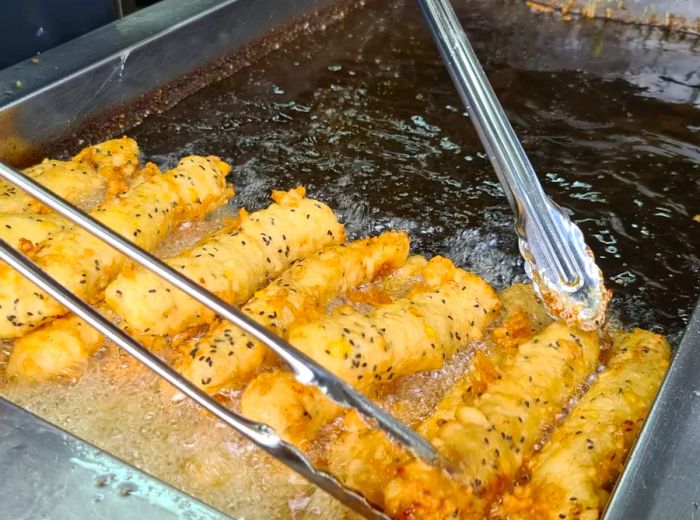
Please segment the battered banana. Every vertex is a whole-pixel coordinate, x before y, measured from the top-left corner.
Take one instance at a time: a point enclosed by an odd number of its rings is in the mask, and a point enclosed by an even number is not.
[[[90,357],[103,343],[103,337],[92,327],[75,315],[70,315],[64,318],[60,318],[47,325],[20,338],[13,347],[6,369],[6,374],[9,378],[27,381],[39,381],[54,377],[73,377],[85,367]]]
[[[544,426],[553,421],[576,389],[595,368],[600,353],[596,335],[570,329],[560,323],[553,323],[518,347],[518,353],[506,362],[499,377],[490,384],[484,393],[470,404],[456,407],[452,419],[446,418],[431,441],[445,456],[459,465],[462,471],[456,478],[449,478],[441,471],[416,460],[399,468],[396,475],[386,486],[383,493],[384,508],[393,518],[483,518],[491,502],[510,485],[524,458],[529,455]]]
[[[164,174],[155,174],[120,197],[106,202],[90,213],[93,217],[144,249],[152,249],[176,226],[186,220],[199,218],[211,210],[225,203],[230,191],[226,186],[225,177],[231,167],[214,157],[191,156],[181,160],[177,167]],[[32,257],[36,264],[83,300],[93,304],[108,283],[116,277],[124,264],[125,258],[105,243],[78,227],[72,227],[55,234],[43,243]],[[0,265],[0,339],[17,338],[65,313],[63,306],[43,293],[31,283],[6,265]]]
[[[628,452],[641,427],[660,385],[669,363],[670,347],[666,340],[657,334],[637,329],[632,332],[619,334],[615,338],[611,357],[606,367],[545,446],[528,462],[529,481],[505,497],[502,504],[491,517],[514,520],[538,519],[545,520],[598,520],[608,499],[609,490],[621,472]]]
[[[370,393],[376,386],[397,376],[437,369],[460,347],[482,338],[484,330],[493,319],[499,308],[498,298],[492,288],[478,276],[459,269],[444,257],[434,257],[423,270],[423,279],[407,297],[379,306],[369,315],[347,306],[339,308],[331,315],[291,330],[288,337],[290,343],[339,377],[365,393]],[[286,439],[298,445],[315,437],[319,428],[337,413],[338,408],[318,391],[306,388],[286,372],[265,373],[251,382],[242,397],[241,408],[245,415],[273,426]],[[292,404],[295,397],[299,399],[297,405]]]
[[[346,483],[362,491],[394,518],[403,519],[484,518],[490,504],[512,481],[525,456],[529,454],[544,425],[552,421],[575,389],[595,367],[599,352],[598,342],[593,334],[575,331],[555,322],[517,346],[517,354],[505,358],[500,367],[478,352],[464,381],[456,383],[467,391],[459,397],[450,391],[442,404],[438,406],[435,417],[428,418],[419,429],[442,453],[463,470],[454,478],[409,456],[386,438],[380,431],[369,429],[353,411],[346,416],[342,434],[331,446],[329,455],[330,469]],[[484,391],[472,389],[475,382],[487,383]],[[373,472],[379,476],[367,476]]]
[[[139,149],[134,139],[123,137],[85,148],[69,161],[61,161],[46,159],[41,163],[26,169],[24,173],[66,200],[85,209],[99,197],[107,197],[125,191],[129,180],[136,173],[139,163]],[[17,187],[0,180],[0,213],[46,213],[50,210]]]
[[[395,269],[406,261],[410,243],[408,234],[391,231],[376,237],[325,248],[314,254],[298,261],[278,278],[256,294],[243,308],[243,312],[283,338],[287,336],[288,329],[295,322],[314,319],[323,313],[323,308],[334,298],[351,288],[370,281]],[[265,346],[226,321],[212,327],[204,337],[186,346],[188,354],[180,369],[189,380],[209,393],[215,393],[226,384],[247,379],[263,362],[268,350]]]
[[[238,305],[246,301],[269,279],[277,276],[293,262],[325,246],[342,242],[345,237],[343,228],[328,205],[305,197],[305,188],[297,188],[287,192],[274,191],[272,197],[275,202],[267,208],[249,215],[243,214],[237,229],[226,229],[206,239],[192,249],[165,262],[229,303]],[[126,269],[107,289],[104,296],[108,305],[136,331],[155,335],[176,334],[190,327],[211,322],[216,318],[213,312],[145,268]]]
[[[21,250],[26,253],[30,251],[38,244],[56,232],[66,229],[70,224],[62,217],[55,215],[41,215],[29,213],[11,214],[0,214],[0,238],[12,246]]]
[[[506,289],[499,294],[499,300],[503,305],[502,320],[491,333],[486,346],[474,349],[465,373],[447,391],[432,414],[417,427],[417,431],[427,439],[436,439],[441,426],[455,418],[455,410],[464,406],[472,405],[474,400],[485,392],[489,385],[500,377],[505,362],[517,352],[517,346],[528,340],[546,323],[550,323],[530,286],[516,285]],[[343,418],[340,435],[330,443],[327,457],[331,472],[351,487],[360,491],[376,504],[383,504],[383,487],[411,458],[408,453],[386,437],[383,432],[371,426],[352,409]]]

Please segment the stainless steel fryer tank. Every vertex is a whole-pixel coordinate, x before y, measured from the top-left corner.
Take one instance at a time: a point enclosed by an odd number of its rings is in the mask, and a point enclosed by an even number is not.
[[[350,6],[322,0],[287,2],[280,0],[205,0],[195,3],[184,0],[167,0],[44,54],[38,64],[26,62],[0,72],[0,158],[20,165],[48,149],[58,149],[86,136],[122,131],[130,127],[151,111],[164,109],[205,84],[235,71],[276,46],[277,42],[290,39],[304,23],[321,23]],[[643,519],[692,518],[700,502],[700,481],[697,477],[697,468],[700,464],[700,380],[700,310],[699,306],[690,318],[684,336],[677,346],[673,363],[659,396],[610,503],[606,519],[638,518]],[[0,494],[3,503],[20,507],[30,501],[31,489],[1,486]],[[2,449],[0,464],[21,474],[12,451]],[[61,499],[64,482],[54,475],[43,485]],[[39,432],[48,428],[41,419],[26,415],[23,426]],[[19,412],[6,403],[0,403],[0,423],[11,424],[9,417]],[[132,511],[129,499],[117,503],[112,517],[126,517]],[[23,449],[29,453],[42,448],[27,441]],[[323,10],[321,15],[310,14],[319,9]],[[201,507],[193,501],[192,508]]]

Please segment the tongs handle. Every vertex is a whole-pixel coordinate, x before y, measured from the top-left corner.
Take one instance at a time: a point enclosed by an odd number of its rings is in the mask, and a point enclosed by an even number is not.
[[[607,300],[600,292],[605,293],[601,280],[602,276],[585,244],[581,232],[557,206],[546,196],[531,164],[492,88],[448,0],[418,0],[443,59],[498,177],[516,217],[516,228],[528,272],[540,293],[547,291],[550,297],[569,299],[573,294],[576,314],[584,320],[601,319]],[[585,328],[595,328],[589,322]],[[546,304],[552,298],[544,298]]]

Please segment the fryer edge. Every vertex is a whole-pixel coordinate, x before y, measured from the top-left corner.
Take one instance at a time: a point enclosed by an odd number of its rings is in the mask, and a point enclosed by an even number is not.
[[[700,301],[693,312],[655,401],[608,504],[604,520],[638,520],[695,518],[700,512],[700,389]]]
[[[209,0],[164,0],[158,3],[43,53],[35,60],[27,60],[0,71],[0,160],[16,167],[25,167],[47,156],[61,156],[74,151],[82,140],[98,141],[131,129],[150,113],[165,110],[206,85],[230,75],[296,37],[299,33],[331,22],[367,0]]]
[[[230,518],[177,489],[76,437],[0,397],[0,465],[6,469],[4,483],[0,488],[3,517],[8,518],[73,518],[78,517],[125,518],[133,516],[140,518],[156,518],[164,520],[222,520]]]

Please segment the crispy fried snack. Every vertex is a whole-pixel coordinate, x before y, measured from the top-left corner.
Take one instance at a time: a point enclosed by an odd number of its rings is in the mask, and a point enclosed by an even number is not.
[[[423,279],[407,297],[379,306],[371,314],[364,314],[347,306],[339,308],[331,315],[291,330],[288,337],[290,343],[338,376],[365,393],[370,393],[376,386],[397,376],[437,369],[460,347],[482,338],[484,330],[494,318],[499,308],[499,301],[493,289],[479,277],[457,268],[444,257],[434,257],[423,270]],[[242,397],[241,408],[245,415],[273,426],[286,440],[299,444],[315,437],[319,428],[337,414],[338,408],[318,391],[305,387],[286,372],[264,373],[251,382]]]
[[[106,202],[90,213],[93,217],[145,249],[152,249],[176,226],[185,220],[198,218],[225,202],[229,194],[224,179],[231,167],[214,157],[191,156],[181,160],[177,167],[163,175],[157,174],[115,199]],[[81,228],[74,227],[61,231],[43,243],[33,257],[35,263],[83,300],[93,303],[99,299],[101,291],[117,276],[125,262],[125,257],[100,240]],[[63,306],[40,291],[32,284],[5,264],[0,266],[0,338],[17,338],[65,313]]]
[[[22,213],[18,214],[0,214],[0,238],[12,246],[20,249],[26,253],[31,251],[35,245],[41,242],[58,231],[66,229],[70,224],[62,217],[55,215],[41,215],[29,213]]]
[[[357,308],[370,310],[379,305],[389,303],[395,299],[405,297],[418,282],[422,280],[422,272],[428,261],[422,255],[411,255],[405,263],[387,275],[372,283],[350,289],[342,296],[345,302]]]
[[[243,312],[280,336],[286,337],[288,329],[296,321],[313,319],[322,313],[324,306],[341,293],[393,270],[406,261],[410,243],[408,235],[401,232],[387,232],[377,237],[354,241],[347,244],[327,247],[316,253],[297,262],[278,278],[256,294],[243,308]],[[199,387],[210,393],[214,393],[230,382],[245,380],[263,363],[268,350],[262,344],[226,321],[212,327],[204,337],[186,346],[188,355],[180,368],[184,375]]]
[[[379,306],[370,314],[361,313],[348,306],[339,308],[332,315],[292,329],[289,334],[289,342],[340,377],[363,391],[368,391],[375,385],[401,375],[440,368],[443,364],[459,347],[482,338],[484,330],[494,318],[499,308],[498,296],[483,279],[456,267],[444,257],[434,257],[423,270],[424,283],[415,288],[407,297]]]
[[[427,263],[424,257],[416,254],[408,258],[405,263],[387,275],[370,284],[349,290],[342,297],[356,305],[363,308],[379,305],[406,296],[412,287],[422,279],[421,272]],[[229,461],[216,453],[202,457],[199,453],[191,463],[186,464],[184,469],[188,477],[199,486],[207,488],[217,486],[225,485],[227,481],[223,476],[229,473],[230,468]],[[292,396],[288,404],[294,406],[303,401],[303,397]],[[286,396],[283,396],[284,400],[277,404],[279,408],[285,407],[287,402]],[[317,399],[312,395],[310,404],[316,403]],[[311,416],[318,417],[321,415],[310,412]]]
[[[383,432],[371,427],[356,411],[352,410],[343,417],[340,435],[330,443],[328,450],[328,462],[331,472],[352,488],[360,491],[374,503],[383,505],[384,495],[384,485],[412,460],[409,453],[387,438]],[[446,421],[454,419],[454,410],[471,402],[485,391],[486,386],[500,376],[499,364],[508,352],[486,352],[480,349],[475,351],[468,370],[460,380],[448,391],[433,414],[419,426],[418,432],[429,440],[435,438],[439,429]]]
[[[615,337],[612,356],[606,367],[545,446],[527,465],[531,477],[526,485],[515,489],[494,512],[493,517],[514,520],[528,519],[555,520],[563,519],[590,520],[598,519],[608,499],[608,490],[620,474],[627,454],[644,420],[668,366],[671,348],[662,336],[635,328],[633,332],[620,334]]]
[[[238,229],[226,229],[204,240],[194,248],[165,262],[228,302],[237,305],[246,301],[269,279],[278,275],[295,261],[325,246],[340,243],[345,239],[343,227],[329,207],[315,200],[306,198],[304,188],[297,188],[288,192],[273,191],[274,204],[250,215],[242,214]],[[125,270],[107,289],[104,296],[108,305],[127,322],[132,329],[142,333],[162,335],[179,333],[189,327],[211,322],[216,318],[213,312],[143,267]]]
[[[509,357],[515,355],[518,346],[529,339],[537,332],[552,321],[547,315],[545,309],[537,300],[531,285],[516,284],[505,289],[498,294],[502,305],[502,320],[491,332],[489,338],[490,347],[485,350],[479,349],[475,351],[468,369],[458,381],[449,388],[432,414],[418,428],[419,433],[427,438],[434,438],[445,421],[454,420],[454,412],[457,407],[469,404],[487,389],[489,384],[498,378],[503,365]]]
[[[499,294],[499,299],[503,304],[502,319],[497,328],[492,331],[487,347],[475,349],[465,373],[445,394],[431,416],[422,422],[416,430],[427,439],[436,438],[441,426],[455,417],[455,410],[462,406],[470,405],[478,397],[483,394],[491,383],[499,378],[505,361],[516,352],[517,346],[531,337],[539,327],[533,321],[533,313],[524,313],[521,305],[512,305],[511,290],[507,289]],[[343,419],[340,435],[330,443],[328,450],[328,460],[331,472],[351,487],[360,491],[377,505],[383,503],[383,487],[398,471],[400,467],[412,460],[408,453],[386,437],[383,432],[372,427],[354,411],[349,411]],[[534,294],[530,288],[517,301],[533,302]]]
[[[489,384],[501,377],[502,368],[506,360],[513,355],[517,346],[535,334],[537,327],[530,312],[525,314],[520,305],[512,305],[511,290],[507,289],[498,296],[503,305],[502,321],[490,336],[489,344],[486,349],[475,349],[466,372],[445,394],[431,416],[422,422],[416,430],[427,439],[436,438],[441,426],[455,418],[455,409],[472,404],[474,400],[485,392]],[[383,432],[372,427],[352,409],[343,418],[340,435],[330,443],[327,456],[330,471],[351,487],[358,490],[375,503],[383,504],[383,486],[404,466],[412,460],[409,454],[387,438]],[[530,288],[518,301],[533,301],[534,294]]]
[[[440,451],[463,469],[458,477],[450,478],[441,471],[414,459],[387,439],[381,431],[368,428],[354,411],[344,418],[343,432],[331,445],[328,459],[331,470],[347,484],[361,491],[395,518],[483,518],[490,503],[508,487],[525,456],[530,452],[544,425],[552,421],[576,387],[594,367],[599,353],[599,345],[594,335],[571,330],[556,322],[520,344],[514,357],[497,354],[501,364],[478,350],[470,369],[454,388],[464,388],[464,394],[449,392],[432,417],[426,420],[419,429]]]
[[[520,346],[516,355],[505,362],[499,378],[489,384],[485,392],[470,404],[455,407],[453,419],[446,419],[431,441],[446,457],[458,464],[462,470],[458,478],[450,479],[443,472],[416,460],[399,468],[396,475],[384,488],[384,507],[394,518],[483,518],[490,503],[510,485],[523,460],[531,451],[544,426],[552,421],[576,389],[594,369],[599,355],[599,347],[596,335],[572,330],[560,323],[554,323]]]
[[[61,161],[46,159],[41,163],[25,170],[26,174],[47,188],[74,204],[82,206],[95,199],[96,195],[112,196],[126,190],[128,181],[137,170],[139,162],[139,151],[136,142],[132,139],[125,137],[118,139],[110,140],[84,149],[69,161]],[[0,180],[0,211],[4,213],[46,213],[50,210],[18,188]]]
[[[75,374],[77,370],[85,366],[92,355],[103,343],[103,338],[95,329],[78,317],[72,314],[66,317],[58,319],[47,325],[20,338],[13,347],[6,369],[6,375],[10,378],[28,381],[38,381],[47,379],[54,376],[62,376],[69,377]]]
[[[64,230],[73,225],[70,221],[59,215],[42,213],[34,213],[28,211],[17,213],[0,213],[0,238],[27,254],[34,252],[39,244],[58,231]],[[148,163],[136,174],[139,179],[148,178],[160,172],[155,164]],[[105,195],[103,203],[113,198],[121,192]],[[87,192],[85,196],[91,196]]]

